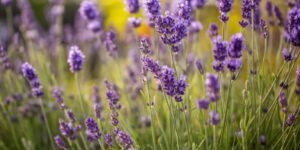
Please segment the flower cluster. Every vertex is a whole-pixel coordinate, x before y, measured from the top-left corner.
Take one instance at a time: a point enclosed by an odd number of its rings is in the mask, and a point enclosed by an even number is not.
[[[128,135],[125,131],[117,129],[116,131],[115,129],[116,139],[116,140],[120,146],[124,149],[130,149],[133,145],[134,143],[130,135]]]
[[[139,0],[125,0],[125,3],[127,7],[126,7],[129,12],[132,13],[137,13],[139,10]]]
[[[119,102],[120,96],[118,88],[115,84],[111,83],[110,82],[106,80],[105,82],[106,88],[106,95],[109,102],[109,105],[111,110],[110,117],[112,125],[117,126],[119,122],[118,119],[118,114],[117,110],[121,108],[121,104]]]
[[[110,56],[115,56],[117,52],[118,47],[117,46],[117,39],[116,34],[112,29],[106,33],[106,35],[104,43],[108,52],[109,52]]]
[[[214,61],[213,65],[213,69],[218,72],[224,70],[225,60],[227,56],[228,50],[228,42],[226,41],[222,41],[222,37],[220,36],[218,36],[213,39],[214,48],[213,46],[213,55],[215,60]]]
[[[227,13],[231,10],[233,2],[233,0],[217,0],[217,4],[219,8],[219,10],[221,14],[220,19],[222,20],[220,21],[227,22],[229,18],[228,17]]]

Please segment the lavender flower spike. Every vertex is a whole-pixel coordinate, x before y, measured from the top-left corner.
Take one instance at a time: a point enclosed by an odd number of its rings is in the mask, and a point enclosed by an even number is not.
[[[68,64],[69,62],[71,72],[75,73],[80,71],[82,68],[84,61],[85,56],[84,55],[81,50],[80,50],[78,46],[71,46],[70,49],[68,59]]]
[[[67,149],[66,146],[66,145],[61,136],[57,135],[59,136],[55,136],[54,139],[56,144],[59,149],[63,149],[63,150]]]
[[[145,0],[144,3],[144,8],[146,12],[149,17],[153,16],[157,16],[160,15],[160,10],[161,12],[160,8],[160,4],[159,0]]]
[[[220,90],[220,86],[219,83],[218,76],[213,74],[207,74],[206,80],[205,82],[207,93],[207,95],[210,101],[215,102],[219,99],[220,95],[219,96],[220,92],[219,94]]]
[[[233,2],[233,0],[217,0],[217,2],[220,12],[227,13],[231,10]]]
[[[218,112],[210,111],[209,113],[210,119],[209,120],[212,125],[218,125],[220,122],[220,116]]]
[[[87,128],[86,133],[88,141],[97,141],[101,136],[101,134],[99,130],[98,126],[96,122],[93,118],[89,117],[88,117],[85,122],[85,124]]]
[[[117,137],[116,139],[120,146],[124,149],[131,149],[133,145],[133,141],[131,137],[126,132],[121,130],[117,130],[116,133]]]
[[[245,46],[244,45],[244,38],[242,34],[240,33],[236,33],[238,34],[233,35],[231,39],[231,42],[229,48],[228,53],[231,58],[240,58],[242,55],[242,51]]]
[[[133,14],[138,12],[139,10],[139,0],[125,0],[126,7],[129,12]]]
[[[210,104],[210,101],[206,99],[200,99],[198,100],[197,101],[197,106],[200,110],[201,109],[207,110]]]
[[[93,20],[97,18],[99,14],[99,12],[98,12],[96,4],[94,2],[90,0],[83,0],[85,1],[81,2],[79,10],[80,13],[83,18],[89,20]]]
[[[21,68],[23,75],[27,80],[30,83],[32,94],[37,97],[43,96],[44,94],[42,86],[41,87],[40,82],[38,76],[37,76],[35,68],[34,68],[28,63],[26,62],[22,64]]]

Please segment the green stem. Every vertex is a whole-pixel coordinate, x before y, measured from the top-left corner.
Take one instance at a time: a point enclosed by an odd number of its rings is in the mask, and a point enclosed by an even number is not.
[[[45,110],[42,99],[40,98],[39,97],[39,101],[41,108],[44,118],[46,126],[46,127],[48,134],[49,139],[51,143],[52,149],[55,150],[55,146],[54,145],[52,137],[53,138],[49,125],[48,120],[48,119],[46,115]]]
[[[83,100],[84,102],[81,92],[81,90],[79,78],[78,75],[79,77],[78,73],[75,73],[75,81],[77,85],[77,89],[80,99],[79,101],[81,109],[82,115],[84,115],[85,117],[86,113],[84,109],[83,102],[84,104]]]

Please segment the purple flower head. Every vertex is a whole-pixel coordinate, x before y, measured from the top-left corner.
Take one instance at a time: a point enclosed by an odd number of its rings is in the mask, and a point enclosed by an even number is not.
[[[203,64],[202,60],[198,59],[199,60],[196,60],[195,64],[196,62],[196,66],[199,72],[203,75],[205,72],[205,66]]]
[[[145,0],[144,3],[144,8],[148,16],[156,16],[160,15],[160,10],[161,12],[160,4],[159,0]]]
[[[286,48],[283,48],[282,53],[285,61],[291,61],[293,58],[291,52],[288,52],[290,51]]]
[[[232,72],[235,72],[241,68],[242,63],[241,59],[237,59],[231,58],[227,64],[227,68]]]
[[[287,107],[288,103],[286,95],[283,91],[281,91],[279,97],[279,101],[283,112],[286,113],[287,111]]]
[[[84,55],[81,50],[80,50],[78,46],[71,46],[69,50],[68,63],[69,63],[71,72],[75,73],[80,71],[82,68],[84,61],[85,56]]]
[[[34,68],[28,63],[26,62],[22,64],[21,69],[21,70],[23,74],[24,78],[26,78],[29,83],[31,87],[32,94],[37,97],[43,96],[44,94],[42,86],[41,87],[40,82],[38,76],[37,76],[35,68]]]
[[[142,19],[141,21],[141,18],[130,17],[128,20],[128,21],[131,26],[131,27],[136,28],[140,27]]]
[[[2,66],[5,70],[8,69],[12,69],[12,65],[10,61],[6,51],[3,46],[0,45],[0,62],[1,68]]]
[[[266,3],[266,9],[268,17],[272,17],[273,15],[273,5],[271,1],[269,0],[267,0]]]
[[[1,4],[5,6],[7,6],[11,5],[12,1],[13,0],[1,0]]]
[[[79,10],[81,16],[85,19],[89,20],[93,20],[97,18],[99,14],[99,12],[98,12],[96,4],[93,1],[89,0],[85,0],[81,2]]]
[[[148,57],[144,57],[143,56],[142,61],[144,68],[148,70],[152,73],[153,73],[154,77],[157,78],[158,78],[160,74],[161,68],[158,61],[156,61]]]
[[[161,74],[160,75],[160,79],[164,92],[170,96],[175,96],[177,92],[176,90],[177,84],[177,82],[174,71],[173,69],[166,66],[162,66]]]
[[[171,50],[176,54],[181,51],[183,50],[183,44],[180,42],[171,46]]]
[[[94,109],[95,115],[97,118],[102,119],[103,106],[99,103],[95,103],[94,105]]]
[[[89,22],[88,23],[87,28],[92,31],[92,32],[97,33],[101,31],[102,31],[103,27],[102,29],[102,23],[100,19],[97,19],[93,20]]]
[[[226,22],[229,20],[229,16],[225,13],[221,13],[220,18],[221,21],[225,23]]]
[[[193,34],[194,33],[199,33],[203,28],[203,24],[202,26],[201,22],[197,21],[192,21],[189,28],[189,33]]]
[[[244,45],[244,38],[242,34],[240,33],[236,33],[238,34],[233,35],[231,39],[231,42],[229,48],[228,53],[231,58],[240,58],[242,55],[242,51],[245,46]]]
[[[214,45],[213,47],[214,59],[218,61],[222,61],[221,62],[225,60],[227,56],[228,42],[226,41],[222,41],[222,37],[221,36],[217,36],[217,37],[213,39],[213,43]]]
[[[112,147],[113,145],[113,135],[109,133],[105,135],[104,140],[105,144],[109,147]]]
[[[178,4],[176,12],[176,14],[179,19],[183,19],[189,21],[190,21],[192,13],[192,7],[190,1],[186,0],[181,0]]]
[[[135,14],[133,13],[137,13],[139,10],[139,0],[125,0],[126,6],[128,7],[126,7],[129,12]]]
[[[285,25],[284,24],[284,19],[282,14],[278,6],[275,5],[274,8],[275,15],[278,21],[278,25],[281,26]]]
[[[167,34],[162,34],[162,36],[160,37],[164,44],[172,45],[173,44],[179,43],[183,38],[187,36],[187,31],[188,31],[187,29],[188,25],[186,21],[180,21],[176,22],[176,23],[172,29],[168,30]]]
[[[198,100],[197,101],[197,106],[200,110],[201,109],[207,110],[210,104],[210,101],[206,99],[200,99]]]
[[[146,37],[143,37],[140,41],[140,45],[139,49],[141,50],[143,54],[147,55],[151,53],[151,48],[150,50],[151,46],[151,42],[150,38]]]
[[[106,95],[109,102],[110,109],[115,110],[113,109],[117,109],[119,108],[119,104],[118,104],[120,97],[119,91],[117,86],[115,84],[108,82],[110,81],[105,80],[106,90]]]
[[[56,103],[62,108],[60,109],[65,109],[66,107],[64,103],[63,92],[62,90],[58,88],[54,88],[52,91],[52,94],[55,99],[56,99]]]
[[[243,28],[247,27],[249,25],[249,21],[248,21],[244,19],[240,21],[239,22],[240,26]]]
[[[177,102],[181,102],[182,101],[182,97],[185,93],[186,88],[188,87],[188,83],[186,81],[186,76],[181,76],[179,81],[177,82],[176,93],[175,99]]]
[[[210,111],[209,113],[210,119],[209,120],[212,125],[218,125],[220,122],[220,116],[218,112]]]
[[[225,64],[226,66],[225,61],[220,61],[214,60],[213,63],[213,68],[216,72],[220,72],[224,71],[225,66]]]
[[[163,34],[173,34],[175,30],[174,29],[175,24],[176,24],[175,20],[172,15],[168,10],[167,12],[166,10],[165,15],[161,15],[157,17],[155,23],[155,27],[157,32]]]
[[[120,146],[124,149],[128,149],[132,148],[133,144],[134,144],[132,139],[131,136],[124,131],[120,130],[119,129],[116,133],[116,140]]]
[[[210,38],[216,37],[219,33],[218,32],[218,25],[214,23],[210,24],[208,31],[208,34]]]
[[[101,136],[101,134],[99,130],[98,126],[96,122],[93,118],[89,117],[85,120],[85,124],[87,129],[85,133],[86,133],[88,141],[97,141]]]
[[[266,145],[267,140],[266,142],[266,136],[265,135],[261,135],[260,139],[261,145]]]
[[[207,0],[194,0],[193,3],[194,1],[193,6],[194,6],[198,9],[200,9],[204,7],[207,2]]]
[[[77,136],[77,134],[73,127],[72,123],[68,123],[63,120],[60,119],[59,122],[59,127],[60,131],[63,136],[67,137],[72,140],[75,140]]]
[[[286,122],[287,126],[292,126],[296,119],[296,114],[292,114],[288,115],[288,118]]]
[[[217,0],[217,4],[219,8],[220,12],[227,13],[231,10],[233,2],[233,0]]]
[[[242,3],[242,17],[247,20],[250,21],[251,19],[251,15],[252,5],[252,1],[250,0],[243,0]]]
[[[109,52],[110,56],[114,56],[116,53],[118,48],[117,45],[117,41],[116,34],[112,29],[106,33],[106,35],[104,43],[108,52]]]
[[[66,111],[65,109],[65,115],[69,120],[71,123],[75,123],[76,120],[73,112],[71,109],[67,109]]]
[[[208,97],[210,101],[215,102],[219,99],[220,86],[219,83],[218,76],[213,74],[207,74],[207,76],[205,82],[207,94],[207,98]]]
[[[289,11],[287,19],[288,19],[288,22],[286,30],[286,34],[290,42],[295,46],[300,46],[300,31],[299,27],[300,21],[300,9],[298,7],[294,7]]]
[[[63,150],[67,149],[66,146],[66,145],[64,141],[61,136],[58,135],[54,137],[55,142],[57,146],[59,149],[63,149]]]
[[[38,78],[36,72],[35,68],[27,62],[23,63],[21,67],[23,75],[28,81],[32,81]]]

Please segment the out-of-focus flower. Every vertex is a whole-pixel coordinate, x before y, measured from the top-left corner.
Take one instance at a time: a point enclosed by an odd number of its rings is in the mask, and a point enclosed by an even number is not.
[[[35,68],[31,67],[33,66],[26,62],[22,64],[21,68],[23,75],[27,80],[30,84],[32,92],[33,95],[37,97],[43,96],[44,95],[43,88],[40,83],[38,76],[37,76]]]
[[[80,50],[78,46],[71,46],[70,49],[68,59],[68,64],[69,62],[71,72],[75,73],[80,71],[82,68],[84,61],[85,56],[84,55],[81,50]]]
[[[61,149],[67,149],[66,145],[64,141],[61,136],[58,135],[54,137],[55,142],[58,148]]]
[[[125,131],[119,130],[117,130],[115,134],[116,134],[116,140],[120,146],[124,149],[131,149],[133,145],[134,144],[132,139],[130,135],[128,135]]]
[[[219,100],[220,95],[219,91],[220,93],[220,87],[219,83],[218,76],[213,74],[207,74],[207,76],[205,82],[207,94],[207,98],[208,97],[210,101],[215,102],[218,100]]]
[[[197,106],[200,110],[201,109],[207,110],[210,104],[210,101],[206,99],[200,99],[198,100],[197,101]]]
[[[135,14],[133,13],[137,13],[139,10],[139,0],[125,0],[126,7],[129,12]]]
[[[210,119],[209,120],[212,125],[218,125],[220,122],[220,116],[218,112],[210,111],[209,113]]]
[[[93,118],[89,117],[88,117],[85,122],[85,124],[87,128],[86,132],[85,132],[87,136],[88,141],[97,141],[101,136],[101,134],[99,130],[98,126],[96,122]]]
[[[208,30],[208,34],[210,38],[212,38],[218,36],[219,32],[218,34],[218,29],[219,29],[217,24],[213,23],[211,24],[210,25]]]

